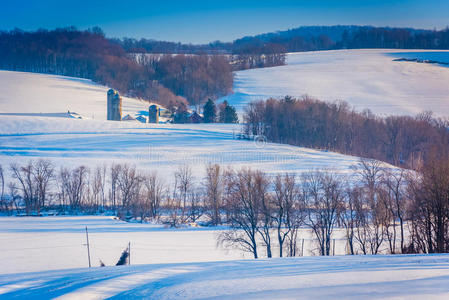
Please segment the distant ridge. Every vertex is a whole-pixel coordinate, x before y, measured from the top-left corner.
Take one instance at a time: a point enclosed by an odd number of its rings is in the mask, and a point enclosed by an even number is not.
[[[408,28],[382,27],[350,25],[336,25],[334,26],[303,26],[291,29],[243,37],[227,43],[218,41],[200,45],[186,44],[148,39],[138,39],[125,38],[111,40],[121,45],[127,52],[172,53],[197,54],[201,53],[216,54],[239,54],[251,52],[262,52],[271,45],[281,46],[284,52],[293,52],[353,48],[393,48],[416,49],[449,49],[449,28],[438,31],[431,30]]]

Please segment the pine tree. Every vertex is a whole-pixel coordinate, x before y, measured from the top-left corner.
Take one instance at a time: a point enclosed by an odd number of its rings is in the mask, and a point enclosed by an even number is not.
[[[209,99],[205,104],[203,108],[203,112],[204,120],[205,123],[214,123],[216,120],[217,115],[216,112],[216,106],[213,100]]]
[[[225,100],[220,106],[219,118],[219,122],[224,123],[238,123],[238,117],[236,111],[234,107],[229,105],[227,101]]]
[[[188,116],[189,114],[187,110],[187,106],[183,104],[181,104],[176,110],[174,114],[174,117],[173,122],[176,123],[187,123],[188,121]]]

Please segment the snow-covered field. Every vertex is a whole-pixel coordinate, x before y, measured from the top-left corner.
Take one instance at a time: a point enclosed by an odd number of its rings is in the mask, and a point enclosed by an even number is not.
[[[65,270],[0,276],[0,297],[9,298],[17,297],[25,299],[38,298],[46,299],[60,297],[59,299],[103,299],[111,297],[118,299],[324,299],[447,299],[449,295],[449,255],[399,255],[395,256],[347,256],[246,260],[226,262],[161,264]]]
[[[254,260],[244,256],[239,250],[232,249],[228,251],[216,246],[215,236],[220,229],[189,228],[181,229],[167,229],[157,225],[128,223],[102,216],[60,216],[56,217],[0,217],[0,224],[0,275],[0,298],[43,299],[59,297],[63,299],[103,299],[108,297],[145,299],[295,299],[346,298],[359,299],[375,298],[420,299],[447,299],[449,295],[449,255],[350,256],[279,258]],[[127,243],[131,242],[131,266],[113,267]],[[313,248],[310,238],[310,231],[300,230],[299,237],[307,239],[304,255],[310,255]],[[92,268],[88,268],[85,226],[88,227]],[[335,254],[344,254],[345,240],[340,236]],[[100,259],[108,266],[103,268],[99,267]]]
[[[111,266],[115,265],[124,249],[131,243],[131,264],[144,264],[215,261],[245,258],[240,251],[229,251],[216,247],[215,235],[218,229],[211,229],[188,227],[184,229],[169,229],[159,225],[122,222],[106,216],[51,216],[49,217],[0,217],[0,250],[3,254],[0,259],[1,270],[0,274],[88,267],[85,226],[88,226],[91,260],[92,266],[100,266],[100,258],[106,265]]]
[[[0,120],[0,163],[6,166],[13,162],[22,163],[32,159],[44,158],[52,161],[58,166],[78,166],[82,164],[89,166],[126,162],[134,165],[148,172],[156,171],[167,180],[173,178],[173,174],[179,166],[188,164],[196,177],[202,177],[207,163],[217,163],[224,166],[231,166],[235,168],[248,167],[264,170],[271,174],[283,172],[301,172],[320,168],[331,169],[344,173],[352,172],[350,167],[358,163],[358,158],[335,153],[285,145],[266,143],[259,144],[252,141],[237,140],[232,137],[240,131],[239,126],[194,124],[188,125],[158,125],[118,122],[103,122],[91,120],[77,120],[54,118],[41,118],[2,116]]]
[[[395,62],[394,59],[404,57],[408,58],[435,59],[439,61],[449,61],[449,51],[407,50],[386,50],[371,49],[367,50],[349,50],[327,51],[295,53],[287,54],[287,66],[247,70],[236,72],[234,84],[234,94],[225,98],[241,112],[247,102],[274,97],[281,97],[289,95],[298,97],[308,95],[326,101],[344,100],[360,111],[368,108],[374,113],[387,115],[396,114],[409,114],[414,115],[426,110],[431,110],[438,116],[449,116],[449,68],[437,65],[408,62]]]
[[[66,117],[68,111],[77,113],[84,118],[100,120],[106,120],[106,93],[109,88],[95,83],[90,80],[85,79],[62,76],[21,72],[4,71],[0,71],[0,119],[5,115],[12,115],[24,117],[29,116]],[[122,116],[129,114],[134,117],[141,114],[148,115],[147,111],[149,104],[141,100],[125,97],[123,97],[122,112]]]
[[[245,253],[238,249],[227,249],[217,246],[216,237],[226,227],[185,227],[174,229],[154,224],[128,223],[109,216],[50,216],[46,217],[0,217],[0,253],[0,263],[1,267],[0,274],[11,273],[31,272],[84,267],[88,265],[85,227],[88,227],[92,266],[100,266],[100,259],[108,266],[114,265],[118,260],[122,251],[131,243],[131,258],[132,264],[145,264],[189,262],[206,262],[250,258],[251,254]],[[298,232],[299,253],[305,256],[318,255],[318,250],[316,241],[311,231],[305,227]],[[344,231],[339,229],[334,232],[335,245],[333,253],[342,255],[347,253]],[[278,247],[273,244],[273,256],[278,256]],[[381,247],[380,252],[386,251],[387,245]],[[260,253],[265,255],[262,247]]]

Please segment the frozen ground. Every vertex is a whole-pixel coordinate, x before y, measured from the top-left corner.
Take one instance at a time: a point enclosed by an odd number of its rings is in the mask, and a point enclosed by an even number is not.
[[[234,86],[234,94],[226,97],[231,104],[236,106],[240,112],[249,101],[289,95],[298,97],[306,94],[319,99],[327,101],[344,100],[360,111],[367,108],[377,114],[409,114],[414,115],[426,110],[432,110],[436,115],[449,117],[449,68],[436,65],[408,62],[396,62],[392,60],[401,57],[427,59],[436,59],[440,61],[449,61],[449,51],[407,50],[386,50],[372,49],[368,50],[349,50],[327,51],[295,53],[287,54],[287,66],[247,70],[236,72]]]
[[[85,299],[102,299],[111,297],[117,299],[306,299],[447,299],[449,295],[449,255],[397,255],[395,256],[347,256],[246,260],[222,262],[163,264],[66,270],[0,276],[0,297],[9,298],[16,297],[26,299],[34,298]]]

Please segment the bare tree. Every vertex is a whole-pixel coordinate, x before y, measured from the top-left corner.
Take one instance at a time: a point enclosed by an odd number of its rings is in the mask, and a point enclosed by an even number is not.
[[[223,182],[221,171],[219,165],[215,164],[216,165],[208,165],[206,168],[206,175],[204,184],[206,200],[206,203],[209,208],[209,216],[211,219],[211,223],[216,226],[221,223],[220,209],[222,206],[221,200],[222,196]]]
[[[248,169],[243,169],[235,173],[229,173],[227,183],[229,186],[229,206],[230,214],[229,218],[231,230],[222,232],[217,239],[219,243],[226,246],[237,246],[244,250],[253,254],[254,258],[258,258],[257,240],[257,236],[259,224],[259,209],[260,203],[255,185],[256,176],[259,172],[252,171]]]
[[[356,229],[354,237],[358,244],[361,251],[365,255],[369,253],[369,241],[371,237],[371,224],[369,220],[369,208],[365,204],[363,197],[361,195],[363,192],[361,188],[357,187],[356,194],[352,194],[356,197],[352,198],[354,205],[356,213]]]
[[[386,211],[385,235],[389,243],[389,247],[392,254],[396,253],[397,233],[397,227],[399,222],[400,237],[399,235],[400,247],[400,253],[404,253],[405,241],[404,234],[405,236],[404,220],[406,212],[406,201],[405,190],[406,186],[405,181],[406,170],[399,170],[394,172],[390,171],[384,171],[382,179],[382,184],[381,193]]]
[[[153,218],[157,218],[160,212],[160,208],[164,192],[164,187],[162,183],[159,179],[156,173],[151,174],[145,177],[145,184],[146,200],[148,201],[149,213],[149,217]]]
[[[117,180],[117,184],[120,191],[120,195],[122,200],[122,208],[126,215],[129,215],[131,207],[134,203],[138,201],[141,186],[142,178],[138,173],[135,167],[128,166],[127,164],[122,165],[118,174]]]
[[[449,251],[449,155],[446,153],[433,152],[418,173],[410,176],[409,188],[411,191],[412,200],[411,211],[413,231],[417,240],[416,242],[421,251],[431,253],[443,253]]]
[[[38,160],[35,164],[34,168],[33,173],[34,180],[36,185],[38,202],[40,207],[45,207],[48,196],[48,190],[50,181],[54,179],[54,168],[50,161],[46,160]]]
[[[272,223],[273,208],[271,196],[268,194],[268,190],[270,182],[265,174],[261,172],[256,172],[254,175],[254,181],[255,197],[258,202],[260,218],[260,225],[256,228],[261,237],[264,245],[266,249],[267,257],[270,258],[272,257],[271,242],[271,232],[273,221]]]
[[[89,181],[89,185],[91,186],[92,198],[91,204],[96,211],[100,206],[103,210],[105,206],[105,184],[106,168],[104,165],[103,167],[97,166],[94,171]]]
[[[325,173],[321,172],[315,172],[313,173],[305,174],[303,181],[305,191],[308,213],[307,224],[313,231],[318,241],[320,253],[320,255],[330,255],[331,243],[331,238],[338,219],[339,213],[342,206],[343,194],[341,184],[335,177],[336,175],[329,172]]]
[[[181,214],[182,222],[185,222],[187,219],[186,212],[188,204],[189,193],[191,192],[193,183],[193,177],[191,169],[188,165],[184,165],[179,167],[175,174],[175,192],[177,192],[177,197],[179,197],[181,201],[182,212]]]
[[[26,166],[20,166],[14,163],[10,165],[10,168],[12,173],[12,177],[17,180],[20,186],[20,189],[22,193],[22,198],[24,201],[26,212],[28,215],[31,211],[35,211],[39,212],[40,208],[37,199],[37,193],[34,182],[33,177],[33,169],[34,171],[33,163],[30,161]]]
[[[104,166],[98,166],[95,170],[94,181],[94,185],[97,193],[96,200],[97,206],[104,210],[107,205],[106,200],[106,173],[107,169],[106,165],[102,165]]]
[[[73,211],[80,209],[83,203],[83,199],[85,191],[87,187],[87,180],[88,170],[86,166],[81,166],[72,170],[62,168],[59,175],[59,179],[67,197],[68,197],[70,209]]]
[[[8,187],[9,191],[9,195],[11,200],[8,206],[11,206],[12,208],[13,204],[17,212],[19,212],[20,206],[19,201],[21,200],[21,196],[19,194],[18,190],[19,190],[15,183],[11,182],[9,182]]]
[[[190,193],[189,191],[188,199],[189,197],[189,202],[187,210],[187,216],[190,221],[194,223],[198,221],[204,213],[205,206],[203,192],[198,189],[194,187],[192,187]]]
[[[117,208],[117,201],[118,181],[118,177],[121,170],[121,165],[115,164],[113,164],[110,168],[110,174],[111,172],[110,179],[110,185],[111,183],[110,190],[110,201],[113,208],[115,211]]]
[[[357,238],[361,246],[362,250],[366,255],[367,251],[366,245],[368,244],[372,254],[377,254],[384,239],[384,235],[385,231],[384,227],[386,222],[387,215],[385,206],[382,200],[382,191],[380,187],[383,172],[382,163],[376,160],[368,159],[361,159],[356,170],[356,174],[360,183],[360,187],[362,192],[360,202],[357,206],[358,222],[358,233]]]
[[[287,254],[290,256],[296,256],[296,244],[297,232],[300,226],[303,222],[304,216],[303,214],[304,210],[299,192],[294,175],[284,174],[286,175],[278,175],[275,180],[274,185],[274,195],[273,200],[274,210],[272,218],[276,228],[279,247],[279,256],[283,258],[284,242],[288,241]]]
[[[169,195],[172,194],[166,198],[165,208],[168,212],[168,221],[171,227],[177,227],[179,224],[184,222],[183,218],[182,217],[182,201],[177,192],[178,191],[176,178],[175,176],[175,181],[173,187],[172,193],[168,192]]]
[[[357,215],[356,204],[360,198],[360,189],[356,188],[347,188],[346,191],[345,203],[343,204],[343,208],[340,214],[340,220],[343,225],[345,229],[346,236],[349,254],[353,255],[356,254],[354,246],[355,232],[357,224]]]

